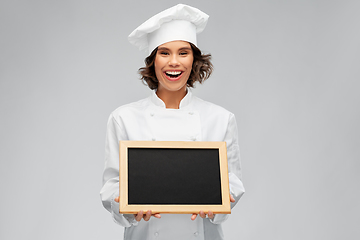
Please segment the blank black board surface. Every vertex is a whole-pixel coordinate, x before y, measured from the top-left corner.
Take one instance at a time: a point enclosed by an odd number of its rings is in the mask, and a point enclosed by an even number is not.
[[[163,148],[128,148],[128,203],[131,204],[222,204],[221,193],[220,169],[219,160],[219,149],[185,149]]]

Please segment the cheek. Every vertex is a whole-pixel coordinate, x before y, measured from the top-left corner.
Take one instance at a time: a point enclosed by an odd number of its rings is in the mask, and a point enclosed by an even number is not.
[[[157,70],[161,69],[161,62],[159,58],[159,57],[156,56],[154,62],[154,67],[155,71],[159,71]]]
[[[154,69],[156,73],[158,70],[158,66],[159,66],[156,60],[154,62]]]
[[[188,62],[188,68],[191,70],[194,60],[194,59],[195,58],[191,57]]]
[[[159,70],[155,68],[155,75],[158,81],[160,79],[161,75],[161,71],[159,71]]]
[[[191,72],[193,63],[193,60],[189,61],[188,60],[186,67],[187,65],[187,69],[190,71],[188,72]]]
[[[159,76],[158,76],[161,72],[161,68],[158,66],[160,66],[155,60],[154,64],[154,68],[156,77],[159,78]]]

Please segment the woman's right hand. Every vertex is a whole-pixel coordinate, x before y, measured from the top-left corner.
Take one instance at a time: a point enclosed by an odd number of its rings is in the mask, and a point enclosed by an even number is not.
[[[161,215],[158,213],[154,214],[153,215],[151,210],[148,210],[145,214],[142,210],[140,211],[136,214],[134,214],[135,220],[139,222],[140,221],[142,220],[140,219],[144,219],[145,221],[149,221],[151,217],[152,216],[156,218],[161,218]],[[115,201],[119,203],[119,198],[120,200],[119,196],[115,198]]]

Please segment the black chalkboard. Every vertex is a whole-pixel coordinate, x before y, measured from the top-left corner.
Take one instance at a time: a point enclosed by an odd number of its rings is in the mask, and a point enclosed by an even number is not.
[[[222,204],[219,158],[219,149],[185,149],[163,148],[128,148],[128,204]]]
[[[230,213],[229,185],[227,167],[226,146],[226,142],[193,142],[127,141],[120,141],[119,183],[120,199],[120,213],[136,213],[141,210],[145,211],[149,210],[160,213],[197,213],[201,210],[205,212],[211,211],[214,213]]]

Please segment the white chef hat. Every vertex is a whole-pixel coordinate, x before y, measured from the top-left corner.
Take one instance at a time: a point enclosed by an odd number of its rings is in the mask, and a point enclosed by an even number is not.
[[[155,15],[146,21],[138,27],[128,36],[129,42],[136,46],[141,50],[148,49],[149,54],[158,46],[167,42],[178,40],[186,41],[192,43],[197,46],[196,34],[203,31],[207,23],[209,16],[198,9],[184,4],[179,4]]]

